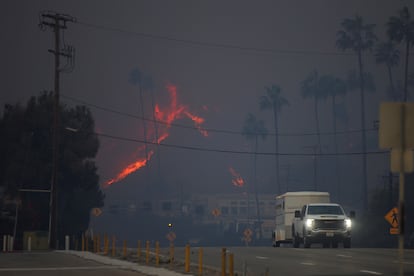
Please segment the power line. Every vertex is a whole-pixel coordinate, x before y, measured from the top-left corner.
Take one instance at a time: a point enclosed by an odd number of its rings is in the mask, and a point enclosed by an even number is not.
[[[282,156],[312,157],[317,156],[339,156],[337,155],[346,156],[350,156],[361,155],[365,152],[353,152],[345,153],[347,152],[337,153],[287,153],[265,152],[239,151],[233,150],[218,149],[189,146],[170,144],[159,143],[154,142],[146,141],[138,139],[118,136],[103,133],[93,132],[87,132],[90,134],[94,134],[101,137],[130,142],[146,144],[153,145],[157,145],[168,148],[174,148],[190,150],[208,152],[210,152],[236,154],[260,155],[267,156],[273,156],[277,155]],[[384,154],[389,152],[387,151],[369,151],[364,154]]]
[[[124,112],[110,108],[90,103],[73,97],[64,95],[62,93],[61,97],[72,101],[104,111],[112,113],[119,115],[141,120],[149,121],[154,123],[181,128],[196,130],[199,128],[193,126],[189,126],[175,123],[169,123],[165,121],[156,120]],[[222,133],[238,135],[242,135],[244,134],[240,131],[226,130],[222,129],[210,128],[202,128],[208,132],[217,133]],[[333,132],[322,132],[318,135],[337,135],[344,134],[359,133],[363,131],[362,129],[356,129],[354,130],[348,130]],[[301,136],[315,136],[319,134],[312,132],[308,133],[280,133],[277,135],[286,137]],[[373,128],[369,129],[366,129],[366,131],[376,131],[379,129]],[[266,133],[270,136],[275,136],[277,133]]]
[[[133,31],[123,29],[114,27],[100,25],[81,21],[77,21],[76,23],[83,26],[90,28],[120,33],[127,35],[146,38],[156,40],[162,40],[192,45],[204,47],[216,48],[231,49],[235,50],[256,52],[273,54],[292,55],[312,55],[335,56],[353,56],[356,54],[345,52],[334,52],[322,51],[300,50],[292,50],[280,49],[264,48],[244,46],[236,45],[235,44],[217,43],[204,41],[200,41],[188,39],[181,39],[173,37]]]

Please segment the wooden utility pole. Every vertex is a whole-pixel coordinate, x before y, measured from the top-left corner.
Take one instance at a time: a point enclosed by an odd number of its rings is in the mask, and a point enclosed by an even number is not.
[[[50,11],[41,13],[41,21],[39,25],[42,29],[49,27],[54,30],[55,38],[55,46],[54,50],[49,50],[49,52],[53,53],[55,57],[54,84],[53,121],[52,152],[52,170],[51,175],[50,198],[49,225],[49,236],[48,241],[50,249],[58,249],[57,235],[58,231],[58,210],[57,206],[58,194],[58,183],[57,181],[59,144],[59,96],[60,72],[63,70],[60,67],[60,56],[64,56],[70,59],[72,58],[72,46],[61,50],[61,30],[67,29],[66,22],[74,22],[74,18],[68,15],[51,12]]]

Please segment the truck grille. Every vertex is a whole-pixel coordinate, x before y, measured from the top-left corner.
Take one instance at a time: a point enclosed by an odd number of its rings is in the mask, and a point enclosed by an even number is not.
[[[314,223],[314,229],[319,229],[336,230],[341,230],[346,228],[344,220],[315,220]]]

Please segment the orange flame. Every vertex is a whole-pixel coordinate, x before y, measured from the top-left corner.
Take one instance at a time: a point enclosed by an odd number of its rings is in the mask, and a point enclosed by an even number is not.
[[[128,175],[145,166],[147,163],[151,158],[154,153],[155,152],[151,151],[149,152],[148,153],[148,158],[139,159],[134,162],[130,164],[125,168],[114,178],[110,180],[105,184],[109,185],[113,185],[112,184],[121,180],[128,176]]]
[[[203,136],[208,136],[208,132],[201,127],[205,120],[205,119],[193,114],[189,111],[187,106],[182,105],[177,103],[177,87],[169,83],[166,87],[168,92],[170,95],[170,105],[162,110],[158,103],[154,107],[154,116],[156,121],[164,122],[164,124],[157,124],[158,139],[154,138],[148,138],[149,137],[154,137],[155,130],[154,125],[150,124],[147,125],[147,140],[159,144],[169,136],[169,129],[174,121],[183,118],[184,116],[192,120],[195,126]],[[154,154],[154,150],[147,151],[149,156],[145,157],[146,153],[144,152],[145,146],[138,149],[142,157],[133,162],[127,166],[114,178],[106,182],[106,185],[111,185],[123,179],[132,173],[146,166],[148,162]]]
[[[231,167],[230,166],[229,170],[233,178],[232,179],[232,184],[235,186],[240,187],[244,186],[245,183],[243,178],[241,177],[239,173],[238,173]]]

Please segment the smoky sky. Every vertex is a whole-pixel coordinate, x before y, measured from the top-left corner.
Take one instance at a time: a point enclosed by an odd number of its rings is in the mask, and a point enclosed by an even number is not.
[[[241,191],[231,184],[230,166],[251,183],[254,155],[236,153],[254,150],[240,133],[248,112],[265,121],[268,131],[274,133],[272,112],[259,110],[259,97],[265,94],[265,88],[277,83],[282,89],[282,94],[290,103],[280,114],[279,133],[300,135],[280,136],[280,153],[313,153],[312,148],[316,143],[316,136],[304,134],[316,132],[312,100],[301,98],[300,83],[312,70],[345,78],[348,71],[357,69],[357,58],[351,53],[344,54],[335,48],[336,33],[343,19],[361,15],[366,23],[378,24],[375,31],[380,40],[385,40],[385,25],[389,17],[406,5],[413,11],[410,1],[331,1],[73,1],[17,1],[5,0],[0,11],[3,62],[1,68],[2,91],[0,98],[1,108],[7,103],[25,103],[30,95],[37,95],[40,91],[53,89],[53,56],[47,50],[53,48],[53,32],[49,29],[42,31],[38,28],[40,11],[50,10],[75,16],[77,23],[69,23],[64,33],[64,41],[77,49],[74,72],[61,75],[61,102],[70,106],[83,102],[89,104],[96,122],[96,131],[119,137],[143,140],[143,121],[124,114],[141,115],[138,87],[128,81],[131,72],[135,67],[154,80],[153,94],[143,93],[145,117],[151,118],[151,97],[162,106],[168,106],[170,99],[165,85],[176,85],[178,101],[204,120],[203,128],[212,129],[206,138],[195,128],[192,121],[184,117],[174,122],[187,127],[170,127],[168,139],[163,143],[179,147],[153,147],[156,153],[144,169],[140,170],[106,190],[108,197],[127,199],[139,197],[153,186],[165,193],[163,198],[184,190],[187,194],[205,192],[216,194]],[[110,179],[135,158],[141,143],[100,137],[101,147],[96,159],[102,184]],[[282,190],[311,190],[313,157],[288,155],[280,158]],[[386,68],[375,64],[373,55],[364,55],[365,69],[373,74],[377,88],[375,93],[367,94],[367,128],[371,128],[378,115],[378,103],[385,100]],[[343,190],[347,204],[357,204],[353,189],[362,183],[360,156],[343,157],[341,159],[341,174],[350,187]],[[274,193],[274,157],[270,155],[257,155],[257,172],[259,187],[264,192]],[[354,91],[339,100],[348,111],[348,121],[337,125],[339,131],[360,129],[358,92]],[[369,190],[379,186],[378,176],[387,171],[387,155],[368,156]],[[319,180],[320,189],[335,193],[333,185],[334,177],[330,171],[332,159],[327,158],[320,163]],[[348,133],[339,137],[340,151],[360,151],[360,133]],[[330,102],[320,102],[321,132],[332,132],[332,120]],[[275,152],[273,135],[259,141],[259,153]],[[324,152],[333,152],[332,136],[322,135]],[[402,65],[395,69],[396,81],[402,81]],[[376,143],[377,133],[372,131],[368,133],[368,140]],[[184,147],[210,149],[214,151],[189,150]],[[117,114],[93,106],[108,108],[123,114]]]

